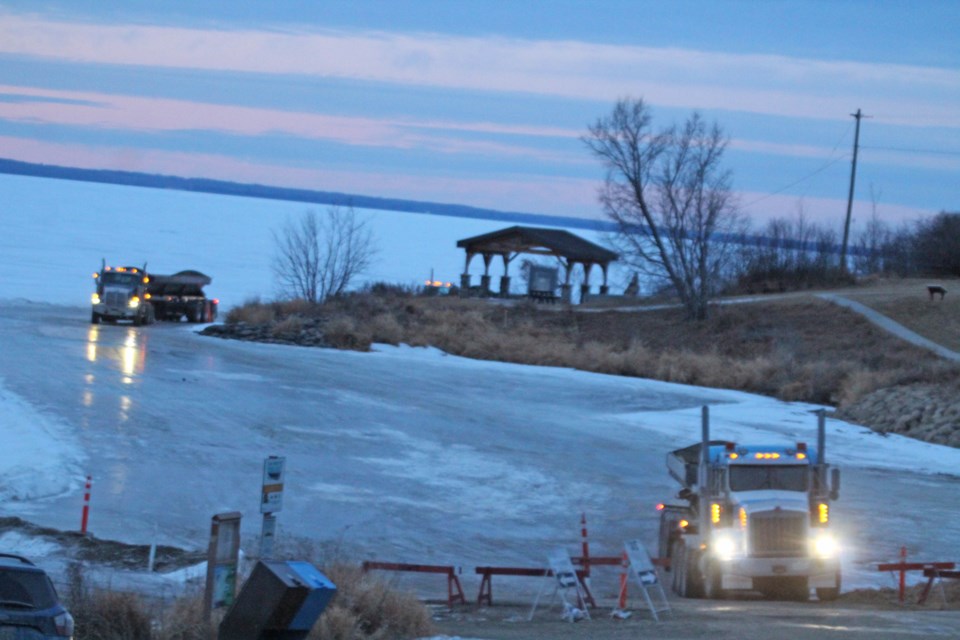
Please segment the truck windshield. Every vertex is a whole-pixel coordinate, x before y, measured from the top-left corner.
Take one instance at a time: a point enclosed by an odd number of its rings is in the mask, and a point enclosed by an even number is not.
[[[782,466],[736,465],[729,468],[729,483],[731,491],[772,490],[806,491],[808,487],[808,467],[803,465]]]
[[[140,280],[140,276],[132,273],[110,271],[102,274],[101,279],[104,284],[135,285]]]

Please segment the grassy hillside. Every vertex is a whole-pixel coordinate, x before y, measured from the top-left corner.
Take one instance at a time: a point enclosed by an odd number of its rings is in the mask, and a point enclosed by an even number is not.
[[[360,294],[316,306],[300,303],[252,303],[232,311],[224,328],[211,328],[211,333],[232,337],[366,350],[372,342],[435,346],[447,352],[468,357],[541,365],[571,367],[583,370],[754,392],[789,400],[799,400],[847,407],[879,389],[902,385],[960,380],[960,367],[941,360],[875,327],[859,315],[807,294],[747,303],[719,305],[708,320],[699,324],[686,321],[681,310],[672,308],[619,310],[512,302],[420,297],[398,292]]]

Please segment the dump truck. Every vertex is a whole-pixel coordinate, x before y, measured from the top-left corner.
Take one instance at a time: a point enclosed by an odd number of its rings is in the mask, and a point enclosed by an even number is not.
[[[768,597],[793,600],[808,600],[812,588],[820,601],[835,600],[841,588],[840,548],[831,528],[831,503],[839,498],[840,472],[825,462],[825,413],[819,410],[816,449],[803,442],[787,444],[750,444],[710,439],[709,407],[702,407],[702,441],[667,454],[668,473],[682,486],[677,495],[680,504],[660,504],[659,556],[669,560],[673,589],[683,597],[723,598],[738,591],[759,592]]]
[[[96,324],[103,322],[130,321],[135,325],[152,324],[155,320],[176,321],[185,320],[197,323],[214,321],[217,315],[219,300],[206,297],[203,288],[213,280],[199,271],[187,270],[170,275],[149,274],[146,267],[121,266],[117,267],[108,266],[103,262],[99,271],[93,274],[97,287],[91,298],[91,323]]]

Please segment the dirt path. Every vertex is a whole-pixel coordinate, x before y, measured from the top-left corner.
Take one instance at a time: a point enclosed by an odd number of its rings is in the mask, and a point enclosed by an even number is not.
[[[881,328],[911,343],[934,352],[942,357],[955,361],[960,361],[960,354],[922,336],[882,314],[861,303],[839,295],[830,293],[820,293],[817,297],[852,310],[862,315]]]

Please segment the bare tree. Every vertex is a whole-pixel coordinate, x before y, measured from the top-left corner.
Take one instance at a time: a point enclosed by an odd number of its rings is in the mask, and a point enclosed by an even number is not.
[[[341,294],[348,288],[352,280],[369,268],[376,254],[372,233],[366,221],[359,220],[352,208],[344,209],[332,205],[321,215],[309,210],[295,220],[288,220],[280,232],[274,232],[275,253],[273,267],[281,295],[293,298],[301,298],[311,302],[319,302]]]
[[[647,275],[667,279],[692,319],[707,318],[709,300],[719,288],[728,263],[736,254],[731,242],[723,242],[724,234],[741,235],[745,228],[730,191],[730,173],[720,165],[727,141],[718,125],[707,126],[698,113],[691,115],[681,128],[671,127],[655,133],[652,128],[650,111],[642,99],[623,99],[617,102],[611,114],[596,121],[582,140],[608,171],[599,197],[605,213],[617,226],[615,241],[625,262]]]

